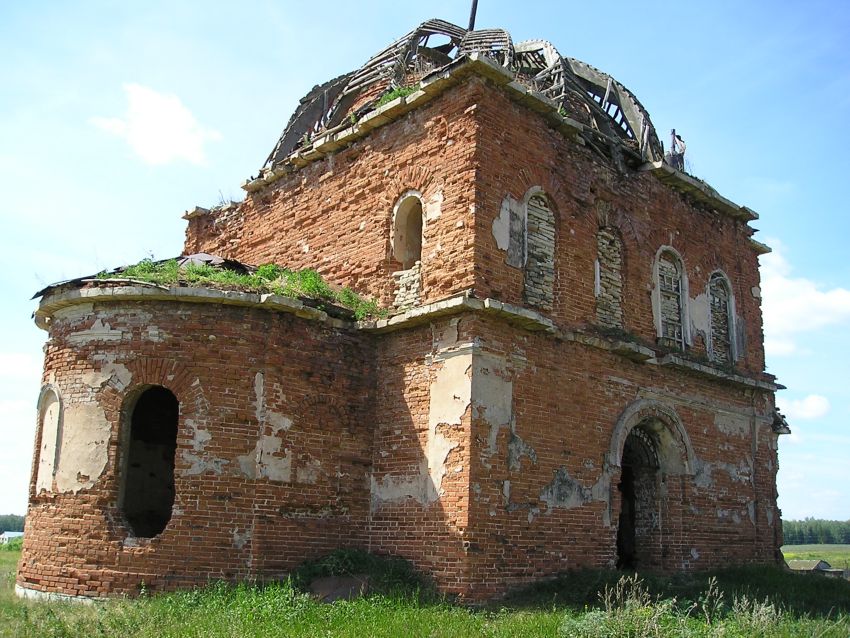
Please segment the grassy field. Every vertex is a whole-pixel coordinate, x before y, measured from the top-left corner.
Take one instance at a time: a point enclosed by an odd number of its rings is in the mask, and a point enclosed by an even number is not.
[[[791,560],[798,559],[809,560],[814,559],[827,561],[833,568],[843,568],[850,569],[850,545],[846,544],[815,544],[811,545],[786,545],[781,548],[786,560]]]
[[[487,637],[561,636],[566,637],[687,636],[700,637],[797,636],[848,637],[850,631],[850,583],[824,577],[789,574],[775,569],[755,568],[719,572],[714,580],[705,575],[677,576],[671,580],[647,577],[645,581],[608,572],[582,572],[519,592],[498,607],[470,610],[411,590],[328,604],[317,603],[287,582],[263,588],[217,584],[198,590],[89,605],[23,602],[13,596],[13,574],[19,552],[0,552],[0,636],[20,638],[122,637],[127,638],[327,636],[358,637],[382,636]]]

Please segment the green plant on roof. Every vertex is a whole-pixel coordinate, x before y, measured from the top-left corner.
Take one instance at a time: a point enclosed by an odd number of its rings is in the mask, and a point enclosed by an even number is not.
[[[418,84],[405,87],[397,87],[389,91],[381,96],[376,103],[376,107],[382,106],[400,97],[404,97],[416,92],[419,88]]]
[[[292,270],[270,263],[261,265],[253,272],[243,273],[206,264],[187,264],[181,267],[176,259],[159,262],[147,258],[116,273],[103,272],[96,275],[98,279],[120,278],[148,282],[160,285],[208,286],[215,288],[236,289],[248,292],[277,294],[283,296],[324,300],[351,309],[358,320],[387,315],[386,310],[381,309],[374,300],[366,299],[348,287],[337,289],[330,286],[317,271],[312,269]]]

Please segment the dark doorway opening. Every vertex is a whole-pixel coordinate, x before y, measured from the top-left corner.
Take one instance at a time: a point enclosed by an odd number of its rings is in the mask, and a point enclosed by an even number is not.
[[[171,391],[161,386],[154,386],[147,389],[138,397],[130,416],[130,430],[127,448],[123,492],[123,512],[134,536],[148,538],[156,536],[163,531],[171,518],[175,492],[174,467],[179,409],[179,402]]]
[[[631,570],[635,569],[635,507],[634,474],[631,467],[622,465],[621,479],[618,488],[621,494],[621,505],[617,538],[617,568]]]
[[[650,544],[657,527],[659,461],[655,442],[651,432],[637,426],[629,434],[625,442],[621,464],[621,477],[618,487],[621,497],[621,503],[617,537],[617,569],[633,570],[645,563]]]

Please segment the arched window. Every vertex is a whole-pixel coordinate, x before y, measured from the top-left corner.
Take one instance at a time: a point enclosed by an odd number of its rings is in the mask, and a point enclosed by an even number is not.
[[[48,388],[43,392],[39,402],[38,414],[39,418],[40,438],[36,479],[36,495],[43,490],[49,492],[53,491],[53,483],[59,460],[62,436],[62,424],[61,403],[54,389]]]
[[[129,432],[125,432],[124,475],[122,485],[122,510],[134,536],[150,538],[160,534],[165,528],[171,518],[175,492],[174,471],[179,405],[177,398],[171,391],[161,386],[151,386],[138,395],[130,410],[125,410],[124,420],[129,422]]]
[[[401,264],[402,269],[391,274],[396,282],[394,306],[400,310],[405,310],[418,304],[420,298],[421,278],[421,263],[423,236],[423,209],[421,195],[416,191],[408,191],[399,199],[394,208],[391,240],[393,260]]]
[[[392,244],[394,260],[401,263],[404,270],[413,268],[421,259],[423,223],[423,212],[422,201],[417,193],[409,191],[397,203],[394,211]]]
[[[684,349],[688,337],[686,318],[687,284],[681,259],[670,249],[666,249],[659,252],[656,262],[656,278],[655,295],[657,327],[657,335],[661,344],[678,349]]]
[[[720,271],[711,275],[709,282],[710,316],[710,355],[712,360],[722,364],[731,364],[734,359],[734,331],[733,310],[734,304],[728,279]]]
[[[603,326],[613,328],[623,328],[622,298],[622,242],[615,229],[604,227],[597,232],[597,259],[595,263],[595,285],[597,322]]]
[[[528,198],[526,206],[526,256],[524,286],[525,300],[530,305],[549,310],[552,309],[555,271],[554,263],[555,245],[555,227],[554,216],[546,195],[542,193],[537,193]]]

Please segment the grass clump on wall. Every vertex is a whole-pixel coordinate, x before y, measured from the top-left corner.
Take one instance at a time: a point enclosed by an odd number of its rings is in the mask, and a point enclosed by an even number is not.
[[[313,269],[293,270],[273,264],[265,264],[248,273],[211,265],[190,263],[181,266],[176,259],[157,262],[146,258],[140,262],[122,269],[118,272],[103,272],[96,276],[100,279],[109,279],[117,277],[163,285],[180,285],[229,289],[258,293],[270,293],[288,297],[305,298],[338,304],[353,311],[358,320],[386,315],[386,311],[381,309],[374,300],[366,299],[348,287],[333,288]]]

